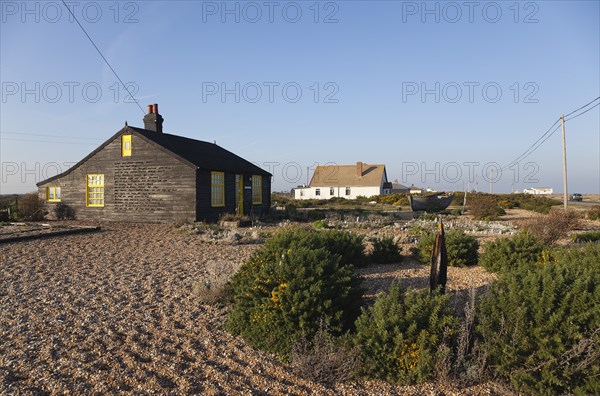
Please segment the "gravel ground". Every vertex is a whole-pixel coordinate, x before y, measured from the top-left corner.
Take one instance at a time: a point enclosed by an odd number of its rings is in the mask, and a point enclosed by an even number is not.
[[[192,292],[192,284],[206,275],[203,264],[209,260],[243,262],[258,245],[228,245],[203,242],[196,236],[176,231],[172,226],[143,224],[112,224],[102,224],[103,232],[44,239],[0,245],[0,394],[88,394],[92,393],[189,394],[215,395],[220,394],[328,394],[361,395],[404,394],[501,394],[500,388],[489,384],[461,390],[430,384],[412,387],[400,387],[377,381],[359,381],[327,387],[299,378],[286,366],[267,354],[252,349],[241,339],[232,336],[223,330],[225,315],[222,309],[201,305]],[[391,279],[402,278],[421,287],[427,274],[426,267],[409,264],[402,266],[378,266],[362,273],[373,280],[368,288],[372,294],[384,289]],[[461,271],[450,269],[450,290],[483,286],[489,278],[480,268]]]

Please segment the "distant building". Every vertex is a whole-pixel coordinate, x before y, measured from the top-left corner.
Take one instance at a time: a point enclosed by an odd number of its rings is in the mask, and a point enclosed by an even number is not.
[[[423,189],[412,184],[412,185],[408,187],[397,182],[399,181],[395,180],[392,183],[392,193],[397,194],[395,193],[406,194],[419,194],[423,193]]]
[[[409,193],[412,194],[419,194],[423,193],[423,189],[419,187],[418,187],[413,184],[409,188]]]
[[[523,190],[524,195],[525,194],[540,195],[548,195],[553,194],[553,188],[547,187],[533,187],[531,188],[527,188]]]
[[[410,193],[410,187],[408,187],[402,184],[398,183],[398,182],[396,179],[393,183],[392,181],[392,193],[395,194],[399,193],[402,194],[406,194]]]
[[[368,197],[378,195],[384,195],[392,193],[392,183],[388,182],[385,165],[381,164],[375,165],[371,165],[358,161],[356,165],[343,165],[317,166],[310,182],[309,186],[299,187],[293,189],[294,199],[330,199],[336,197],[340,197],[348,199],[355,199],[359,196],[363,196]]]

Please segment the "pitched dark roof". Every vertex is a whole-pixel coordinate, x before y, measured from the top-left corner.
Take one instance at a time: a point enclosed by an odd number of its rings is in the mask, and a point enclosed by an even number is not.
[[[271,176],[271,174],[250,162],[223,148],[214,143],[202,141],[165,133],[160,134],[149,130],[132,127],[127,127],[130,129],[197,166],[202,169],[238,173],[254,174],[267,176]]]
[[[180,158],[191,165],[202,169],[235,173],[253,174],[267,176],[273,175],[248,161],[213,143],[206,142],[164,133],[160,134],[153,131],[129,126],[126,126],[77,163],[65,171],[35,184],[39,186],[54,180],[65,176],[77,168],[119,136],[130,131],[137,132],[145,138],[157,144],[168,152]]]

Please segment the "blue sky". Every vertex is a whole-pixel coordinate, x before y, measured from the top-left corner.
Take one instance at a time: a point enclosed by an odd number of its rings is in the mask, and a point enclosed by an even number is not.
[[[390,179],[440,190],[463,190],[468,177],[477,174],[479,190],[489,190],[484,171],[507,165],[525,151],[561,116],[600,96],[600,9],[598,1],[479,2],[427,2],[379,1],[297,2],[115,1],[70,2],[74,14],[145,110],[148,103],[159,103],[165,131],[216,143],[274,173],[273,190],[287,190],[305,182],[315,164],[385,163]],[[0,63],[2,89],[0,116],[1,194],[34,191],[35,183],[78,161],[127,123],[142,127],[142,110],[128,100],[126,92],[60,1],[28,2],[2,0],[1,4]],[[600,193],[600,106],[566,123],[570,192]],[[560,129],[526,159],[494,179],[493,191],[510,192],[514,178],[516,189],[545,185],[563,191]]]

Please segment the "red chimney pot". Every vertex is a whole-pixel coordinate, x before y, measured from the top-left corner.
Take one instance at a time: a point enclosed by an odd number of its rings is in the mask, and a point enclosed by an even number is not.
[[[152,114],[153,112],[153,105],[149,104],[148,106],[147,104],[147,112],[148,114]]]
[[[156,104],[153,104],[153,113],[158,114],[159,114],[158,109],[158,104],[154,103]]]

